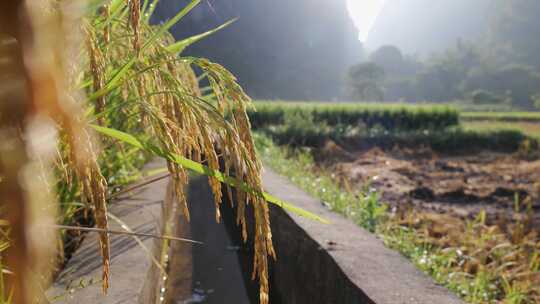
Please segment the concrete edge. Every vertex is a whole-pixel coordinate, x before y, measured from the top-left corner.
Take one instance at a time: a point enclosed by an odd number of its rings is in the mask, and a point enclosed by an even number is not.
[[[101,286],[102,268],[102,261],[99,249],[99,242],[97,233],[87,233],[81,245],[52,285],[46,292],[48,299],[55,303],[105,303],[156,303],[159,296],[159,286],[161,270],[152,260],[152,256],[159,262],[162,249],[162,240],[146,237],[138,237],[144,248],[133,237],[121,235],[111,235],[110,287],[107,295],[103,295]],[[124,198],[118,200],[109,205],[109,212],[117,217],[135,232],[155,234],[162,234],[172,200],[168,187],[169,179],[164,179],[135,190]],[[148,164],[145,169],[164,167],[164,163],[160,161],[155,161]],[[109,219],[110,229],[123,230],[121,224]]]
[[[449,303],[463,303],[458,297],[445,288],[435,284],[433,280],[419,270],[408,260],[397,252],[385,247],[382,241],[350,221],[324,207],[320,201],[311,197],[296,187],[284,177],[277,174],[270,169],[266,169],[263,175],[263,185],[269,193],[331,221],[330,226],[292,214],[274,206],[271,207],[271,213],[273,240],[278,256],[277,262],[273,263],[271,270],[271,280],[275,299],[281,299],[271,303],[383,303],[388,304],[397,303]],[[309,297],[301,295],[308,290]]]
[[[303,218],[272,205],[270,211],[274,244],[279,259],[270,266],[271,303],[426,303],[462,303],[457,297],[444,288],[435,284],[429,277],[419,271],[403,256],[385,247],[381,240],[339,215],[328,210],[318,201],[291,184],[286,178],[267,169],[263,175],[263,184],[268,192],[331,221],[332,225],[327,225]],[[160,271],[152,262],[148,253],[143,250],[132,237],[111,236],[111,285],[107,296],[101,293],[101,258],[96,234],[87,234],[85,239],[55,283],[47,292],[49,299],[60,297],[54,303],[156,303],[160,295]],[[163,223],[176,216],[172,203],[172,192],[167,188],[168,180],[162,180],[139,189],[136,194],[112,204],[108,210],[137,232],[160,234],[169,229],[176,231],[178,227],[168,227]],[[139,238],[154,257],[159,260],[162,253],[161,241],[149,238]],[[225,223],[232,235],[239,235],[232,212],[223,210]],[[252,269],[252,255],[248,254],[243,259],[243,274],[250,274]],[[163,163],[150,163],[148,168],[163,166]],[[120,225],[111,221],[111,228],[119,229]],[[257,284],[246,278],[246,284]],[[245,249],[252,248],[251,244],[246,244]]]

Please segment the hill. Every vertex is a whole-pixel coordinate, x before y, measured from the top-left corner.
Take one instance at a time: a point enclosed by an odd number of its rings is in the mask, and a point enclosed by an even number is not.
[[[348,67],[359,60],[361,52],[361,45],[357,39],[358,34],[347,11],[346,0],[297,0],[293,1],[283,0],[230,0],[226,1],[208,0],[202,2],[196,9],[171,30],[176,39],[182,38],[211,29],[235,17],[239,17],[238,21],[215,35],[190,47],[186,53],[208,58],[222,64],[233,72],[250,95],[256,98],[275,98],[305,100],[315,99],[322,100],[330,100],[338,98],[343,92],[344,79]],[[162,21],[168,18],[182,6],[177,0],[161,0],[153,17],[154,22]]]

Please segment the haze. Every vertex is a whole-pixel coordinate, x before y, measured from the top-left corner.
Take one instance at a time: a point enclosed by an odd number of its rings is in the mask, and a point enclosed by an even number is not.
[[[487,28],[489,15],[495,0],[478,0],[474,1],[466,0],[441,1],[423,0],[348,0],[348,8],[351,16],[359,32],[359,39],[363,42],[366,49],[372,51],[384,45],[395,45],[405,52],[422,55],[426,55],[443,50],[455,44],[457,40],[475,40],[480,38]]]
[[[348,8],[352,18],[359,31],[359,38],[363,43],[367,40],[370,32],[379,14],[384,7],[386,0],[348,0]]]

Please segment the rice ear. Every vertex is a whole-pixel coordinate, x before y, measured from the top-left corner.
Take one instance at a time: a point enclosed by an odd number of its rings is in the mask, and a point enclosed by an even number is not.
[[[78,125],[65,126],[71,153],[70,158],[77,177],[78,182],[81,186],[81,194],[83,203],[89,203],[93,211],[96,222],[96,226],[101,229],[108,229],[106,198],[107,192],[107,184],[101,173],[97,160],[97,152],[94,146],[95,141],[92,137],[89,130],[82,126]],[[100,232],[100,248],[103,261],[103,292],[106,293],[109,286],[110,245],[109,235],[105,232]]]
[[[133,41],[133,48],[138,55],[140,51],[140,35],[139,31],[140,23],[140,11],[141,9],[140,0],[130,0],[129,2],[130,16],[130,21],[134,36]]]
[[[97,44],[96,38],[92,31],[92,30],[87,29],[87,48],[89,56],[90,70],[90,74],[92,75],[93,89],[94,91],[98,91],[102,89],[104,85],[104,81],[103,76],[104,74],[102,60],[103,62],[103,55]],[[105,96],[96,97],[94,114],[98,115],[102,113],[106,106],[105,101]],[[99,115],[97,121],[99,125],[104,125],[104,118]]]
[[[104,20],[107,21],[110,17],[110,4],[108,3],[104,3],[100,8],[100,13]],[[107,45],[110,41],[110,32],[111,28],[109,24],[106,21],[106,24],[103,28],[103,40]]]

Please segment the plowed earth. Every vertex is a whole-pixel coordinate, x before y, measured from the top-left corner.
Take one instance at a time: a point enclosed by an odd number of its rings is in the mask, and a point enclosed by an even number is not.
[[[341,147],[330,140],[321,150],[317,151],[315,158],[318,164],[345,179],[352,185],[359,187],[367,183],[381,192],[383,201],[392,207],[404,206],[408,204],[423,210],[454,215],[463,218],[473,218],[482,210],[486,211],[488,222],[493,223],[510,219],[516,220],[523,216],[527,209],[534,213],[535,222],[540,223],[540,160],[525,160],[516,155],[495,153],[487,151],[468,155],[440,155],[426,148],[412,149],[394,148],[386,151],[376,147],[361,150]]]

